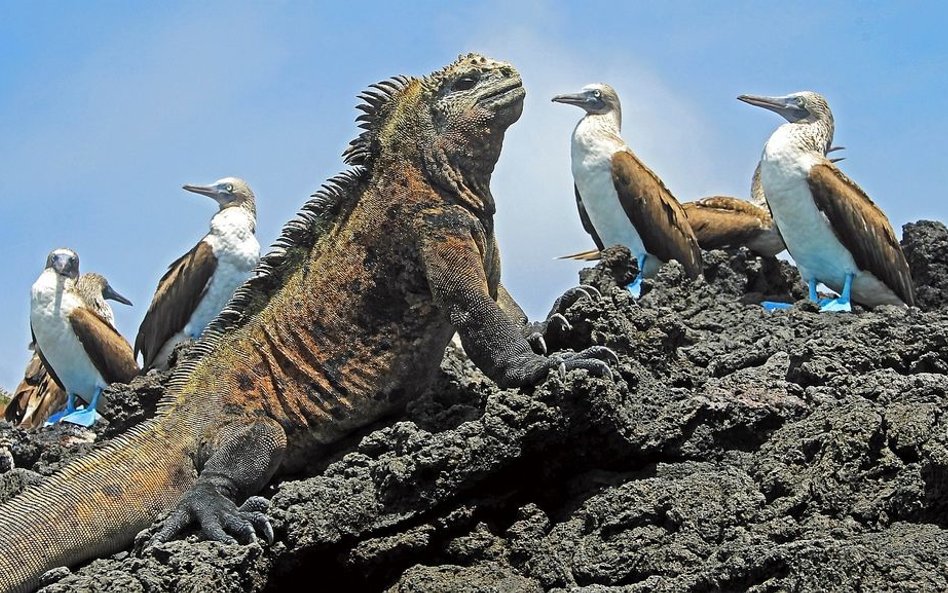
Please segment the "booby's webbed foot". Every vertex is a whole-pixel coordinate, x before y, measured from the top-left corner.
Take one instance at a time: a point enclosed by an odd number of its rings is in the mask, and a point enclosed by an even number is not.
[[[267,543],[273,543],[274,533],[268,517],[264,514],[270,504],[266,499],[258,496],[250,497],[239,507],[231,500],[218,492],[214,487],[207,484],[197,484],[194,489],[185,494],[175,509],[163,522],[160,528],[148,543],[148,547],[174,539],[193,523],[199,524],[203,537],[210,540],[233,544],[238,543],[250,543],[256,540],[258,536],[263,537]]]
[[[842,297],[834,299],[824,299],[820,301],[820,312],[851,312],[852,310],[851,304],[849,300],[843,301]]]
[[[90,403],[82,410],[76,411],[62,418],[62,421],[86,427],[92,426],[96,420],[102,418],[96,410],[102,390],[101,388],[97,388]]]
[[[75,411],[61,418],[61,422],[64,422],[78,425],[89,428],[98,420],[103,417],[99,414],[98,414],[95,408],[91,405],[81,410]]]
[[[592,374],[601,377],[613,378],[613,373],[610,365],[618,365],[619,359],[616,353],[610,348],[603,346],[594,346],[576,353],[557,354],[551,357],[551,361],[556,365],[561,375],[572,369],[585,369]]]
[[[51,415],[44,424],[44,426],[50,426],[61,421],[65,417],[72,414],[77,411],[75,400],[76,399],[74,394],[69,394],[67,397],[67,403],[64,409]]]
[[[637,257],[637,275],[633,282],[628,285],[627,288],[634,298],[637,299],[641,297],[641,287],[647,258],[647,254],[643,254]]]
[[[546,319],[542,321],[527,323],[523,329],[523,334],[535,352],[541,354],[548,353],[545,337],[551,331],[569,332],[573,327],[563,313],[572,305],[580,299],[585,298],[595,301],[601,299],[601,294],[595,287],[587,285],[580,285],[566,290],[554,303]]]
[[[843,289],[839,297],[832,299],[820,300],[820,311],[841,312],[849,312],[852,310],[851,305],[851,296],[852,286],[855,274],[847,274],[844,281]]]
[[[634,298],[638,299],[641,295],[641,286],[643,278],[640,274],[634,281],[627,286],[628,291],[631,293]]]
[[[784,310],[792,308],[793,304],[789,303],[770,301],[762,301],[760,304],[766,311],[771,312],[777,310]]]

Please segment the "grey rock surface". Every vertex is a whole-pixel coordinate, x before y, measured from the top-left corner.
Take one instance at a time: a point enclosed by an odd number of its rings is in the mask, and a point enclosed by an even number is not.
[[[141,546],[69,571],[59,569],[47,575],[46,593],[73,591],[260,591],[329,590],[328,583],[346,583],[349,590],[397,593],[577,591],[587,593],[627,592],[948,591],[948,361],[948,313],[942,308],[948,287],[948,232],[942,224],[922,221],[905,227],[905,248],[917,281],[920,308],[857,310],[851,314],[821,314],[808,302],[795,271],[787,262],[759,259],[742,250],[705,252],[705,275],[692,283],[673,262],[645,284],[642,299],[634,302],[621,285],[629,280],[629,257],[623,249],[610,249],[598,267],[582,272],[582,281],[599,287],[602,301],[579,300],[566,312],[573,329],[547,337],[551,348],[576,350],[596,344],[612,347],[621,357],[614,382],[582,373],[554,374],[533,390],[499,390],[458,351],[449,348],[437,384],[402,413],[348,438],[330,459],[315,460],[312,475],[284,479],[267,489],[278,540],[274,545],[226,545],[189,538],[142,551]],[[92,446],[64,428],[28,434],[0,424],[0,498],[11,496]],[[115,423],[97,430],[99,442],[148,414],[163,377],[151,375],[123,391]],[[797,303],[789,310],[769,314],[754,304],[765,298]]]

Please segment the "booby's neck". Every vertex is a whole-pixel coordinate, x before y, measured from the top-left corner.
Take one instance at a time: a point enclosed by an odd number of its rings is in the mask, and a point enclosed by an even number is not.
[[[77,284],[77,289],[83,302],[110,325],[115,326],[114,313],[111,307],[102,295],[102,291],[96,287],[84,288],[81,284]]]
[[[45,269],[32,286],[31,291],[32,301],[42,307],[46,307],[51,306],[53,311],[57,313],[62,309],[64,294],[69,293],[71,294],[75,292],[76,279],[65,277],[58,274],[53,269]]]
[[[611,136],[618,137],[621,133],[621,112],[613,110],[602,114],[598,114],[588,113],[578,122],[574,130],[574,138],[578,136],[588,137],[599,136]]]
[[[804,155],[823,157],[831,146],[834,132],[834,125],[832,120],[822,119],[805,122],[786,123],[780,126],[771,136],[765,146],[763,156],[764,160],[773,160],[796,159]]]
[[[616,111],[603,114],[588,114],[579,121],[572,135],[571,152],[574,178],[579,168],[604,166],[611,161],[612,155],[619,151],[627,149],[627,145],[620,135],[621,125],[621,117]]]
[[[210,221],[210,234],[215,235],[223,235],[231,233],[233,230],[238,229],[251,234],[255,232],[256,221],[255,212],[251,206],[242,205],[222,209],[213,216]]]

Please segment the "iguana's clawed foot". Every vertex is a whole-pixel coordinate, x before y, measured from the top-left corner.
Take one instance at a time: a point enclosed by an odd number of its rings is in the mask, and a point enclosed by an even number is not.
[[[550,358],[558,367],[560,373],[564,376],[567,371],[575,369],[584,369],[597,376],[613,379],[613,373],[610,365],[619,365],[619,359],[617,355],[612,349],[602,346],[594,346],[577,353],[561,354],[556,355]]]
[[[572,326],[563,314],[559,313],[555,313],[543,322],[534,322],[527,324],[524,329],[525,337],[530,344],[533,351],[539,354],[546,354],[548,350],[544,335],[552,329],[557,328],[553,331],[568,331],[572,330]]]
[[[217,492],[213,487],[197,487],[185,495],[176,508],[165,520],[159,530],[149,541],[148,546],[166,542],[176,537],[190,525],[195,522],[200,524],[202,535],[208,539],[225,543],[249,543],[261,536],[269,543],[273,542],[274,534],[268,518],[264,513],[268,506],[268,501],[261,497],[250,497],[238,508],[233,501]]]
[[[524,328],[524,335],[535,353],[544,354],[548,352],[545,337],[550,331],[567,332],[573,329],[572,325],[563,313],[573,304],[583,297],[594,301],[601,299],[601,294],[595,287],[587,285],[580,285],[567,290],[556,300],[547,317],[544,321],[528,323]]]

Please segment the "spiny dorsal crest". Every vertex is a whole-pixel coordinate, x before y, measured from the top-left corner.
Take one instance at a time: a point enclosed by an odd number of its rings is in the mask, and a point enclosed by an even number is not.
[[[363,102],[355,107],[363,113],[357,117],[358,127],[364,130],[358,137],[351,142],[343,154],[344,162],[350,165],[361,166],[370,166],[371,158],[378,153],[378,134],[392,109],[398,95],[406,87],[416,79],[404,76],[396,76],[372,85],[358,96]]]
[[[260,261],[249,279],[238,288],[229,302],[203,332],[197,344],[188,351],[185,359],[177,365],[170,386],[169,393],[176,391],[186,383],[188,377],[202,358],[214,350],[224,335],[241,327],[266,305],[272,295],[276,294],[297,268],[299,263],[298,258],[292,257],[291,250],[297,254],[309,251],[329,228],[345,215],[345,209],[355,203],[359,192],[358,185],[364,181],[366,170],[360,166],[331,177],[300,209],[295,217],[285,224],[280,234]],[[166,398],[168,406],[172,398]]]
[[[255,314],[260,311],[298,267],[300,253],[311,249],[329,228],[344,220],[361,193],[360,185],[366,181],[373,162],[379,153],[379,135],[409,87],[420,84],[428,91],[435,92],[447,81],[473,69],[487,68],[499,63],[474,53],[460,57],[453,63],[421,79],[404,76],[397,76],[373,85],[359,96],[364,102],[356,107],[363,113],[355,120],[364,131],[350,143],[343,155],[345,162],[355,167],[330,179],[302,207],[295,218],[285,224],[279,237],[260,261],[251,278],[239,287],[228,304],[208,326],[197,343],[177,366],[169,392],[173,392],[184,385],[188,377],[202,358],[215,349],[224,335],[241,327]]]

